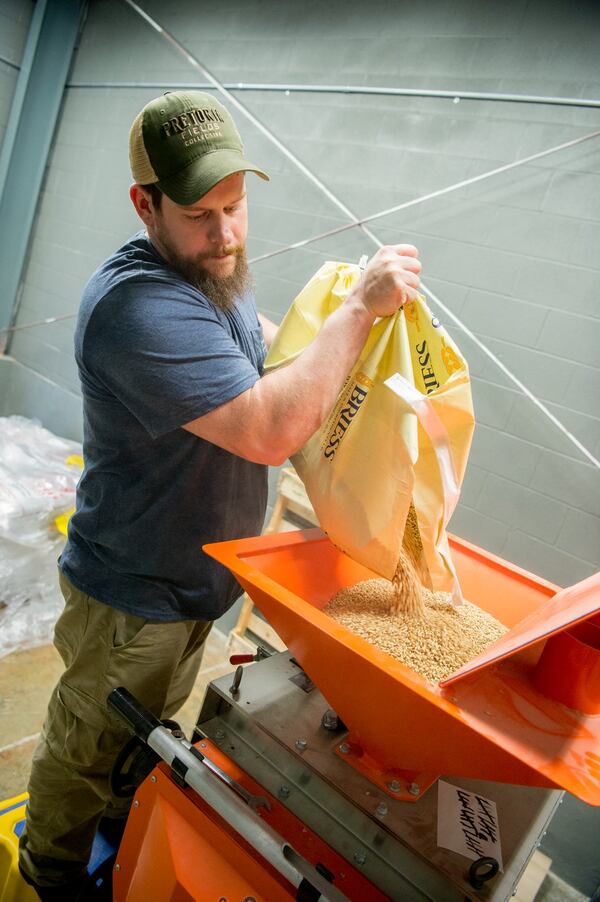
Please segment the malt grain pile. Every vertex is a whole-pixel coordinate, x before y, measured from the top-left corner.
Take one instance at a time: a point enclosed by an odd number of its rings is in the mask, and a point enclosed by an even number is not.
[[[450,594],[421,588],[423,610],[420,616],[402,613],[394,613],[395,589],[392,583],[384,579],[371,579],[343,589],[334,595],[323,611],[369,642],[433,682],[439,682],[478,654],[507,631],[506,627],[486,612],[466,600],[458,609],[452,605]]]

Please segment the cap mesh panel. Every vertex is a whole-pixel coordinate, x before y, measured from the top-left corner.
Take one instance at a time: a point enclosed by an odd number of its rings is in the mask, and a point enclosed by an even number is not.
[[[144,143],[142,130],[143,114],[143,110],[136,118],[133,123],[130,131],[129,140],[129,152],[130,164],[132,175],[136,183],[141,184],[151,184],[157,182],[158,178],[150,162]]]

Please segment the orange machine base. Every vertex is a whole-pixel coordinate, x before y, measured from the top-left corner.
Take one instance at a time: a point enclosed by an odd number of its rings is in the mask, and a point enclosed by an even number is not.
[[[150,902],[155,899],[177,902],[286,902],[297,897],[297,890],[257,853],[192,790],[180,787],[172,779],[167,764],[160,764],[138,789],[118,854],[113,877],[114,902]],[[383,902],[387,898],[361,874],[310,830],[272,796],[268,796],[272,810],[261,809],[261,817],[288,840],[293,847],[314,865],[321,864],[333,875],[334,885],[350,899],[365,902]],[[210,743],[203,743],[202,751],[251,792],[266,795],[262,788]]]

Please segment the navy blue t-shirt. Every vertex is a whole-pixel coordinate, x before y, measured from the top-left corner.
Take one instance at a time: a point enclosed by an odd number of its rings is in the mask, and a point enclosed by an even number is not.
[[[245,297],[226,313],[214,305],[163,260],[141,231],[109,258],[92,276],[83,295],[75,337],[75,351],[83,393],[85,467],[78,487],[76,511],[70,521],[68,540],[59,564],[70,581],[82,591],[125,612],[157,620],[216,619],[228,609],[242,591],[228,570],[201,552],[203,544],[261,533],[267,498],[267,468],[241,458],[179,427],[247,391],[261,376],[266,349],[253,297]]]

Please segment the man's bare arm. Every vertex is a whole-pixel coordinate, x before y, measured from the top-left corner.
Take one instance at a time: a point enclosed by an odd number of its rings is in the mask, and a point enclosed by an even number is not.
[[[408,245],[381,248],[367,268],[360,283],[344,302],[325,322],[317,337],[293,362],[263,377],[250,389],[205,415],[185,425],[187,430],[245,459],[264,464],[279,465],[304,444],[323,422],[333,406],[346,378],[356,362],[376,317],[391,315],[405,302],[415,297],[419,284],[420,265],[416,248]]]

